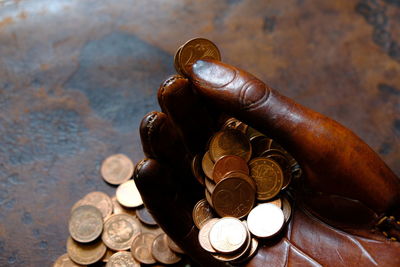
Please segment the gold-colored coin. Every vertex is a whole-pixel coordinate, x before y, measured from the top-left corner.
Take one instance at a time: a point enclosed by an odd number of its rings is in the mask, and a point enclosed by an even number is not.
[[[120,251],[122,252],[118,252],[112,255],[106,265],[106,267],[119,267],[123,266],[130,267],[140,267],[140,263],[135,260],[132,256],[130,252]]]
[[[183,45],[178,54],[178,68],[184,76],[189,76],[189,72],[191,67],[197,60],[206,59],[210,59],[221,60],[221,56],[219,51],[216,45],[210,41],[206,39],[202,38],[195,38],[188,41]]]
[[[117,154],[110,156],[103,161],[100,172],[105,181],[111,184],[115,185],[119,185],[128,180],[132,177],[134,169],[134,164],[126,155],[122,154]]]
[[[220,220],[217,218],[213,218],[209,220],[208,220],[200,230],[198,236],[199,242],[202,248],[207,251],[211,253],[216,253],[216,251],[212,246],[210,242],[209,235],[211,229],[214,224]]]
[[[125,207],[131,208],[136,207],[137,207],[143,204],[143,202],[140,194],[137,188],[134,180],[129,180],[118,186],[117,190],[116,191],[116,196],[119,203]]]
[[[215,182],[208,178],[206,178],[205,181],[205,186],[208,191],[212,194],[215,188],[216,184]]]
[[[222,129],[233,129],[238,130],[244,133],[248,132],[247,131],[248,125],[240,121],[235,118],[229,118],[224,124],[222,127]]]
[[[292,210],[290,202],[287,196],[284,196],[282,199],[282,208],[284,216],[285,222],[286,223],[288,223],[290,219],[292,212]]]
[[[244,245],[246,241],[247,237],[247,230],[245,226],[239,219],[230,217],[225,217],[218,220],[211,228],[209,235],[210,242],[213,248],[217,251],[223,253],[233,253],[241,249]]]
[[[79,242],[83,243],[87,243],[92,241],[99,237],[103,229],[103,220],[101,212],[95,207],[90,205],[84,205],[75,209],[72,213],[69,219],[68,225],[70,234],[73,239]]]
[[[118,201],[116,197],[117,196],[115,196],[111,198],[111,199],[113,206],[113,214],[120,214],[122,213],[130,215],[136,217],[136,209],[132,208],[126,208],[121,205]]]
[[[292,177],[292,172],[291,167],[289,164],[289,160],[285,154],[285,152],[281,150],[274,149],[270,149],[262,153],[262,157],[269,158],[273,160],[278,163],[282,170],[284,175],[283,177],[283,181],[282,190],[286,189],[289,185],[291,181]]]
[[[176,52],[174,56],[174,67],[177,72],[182,75],[183,75],[182,70],[180,68],[178,58],[179,60],[179,53],[181,52],[183,45],[179,47]]]
[[[205,196],[207,201],[210,206],[214,208],[212,201],[212,197],[210,192],[206,189],[205,190]]]
[[[156,237],[153,242],[152,247],[152,254],[155,259],[161,263],[166,264],[174,264],[180,261],[181,257],[170,249],[168,245],[167,236],[167,235],[163,233]]]
[[[198,154],[194,156],[191,163],[191,169],[194,176],[199,183],[204,186],[205,180],[205,175],[202,168],[202,156],[199,154]]]
[[[99,209],[102,214],[103,218],[103,219],[111,215],[112,213],[113,207],[111,199],[108,195],[102,192],[95,191],[97,192],[92,192],[86,195],[81,201],[81,205],[91,205]]]
[[[79,243],[74,241],[70,236],[67,241],[67,252],[71,260],[78,264],[85,265],[92,264],[102,259],[102,258],[106,252],[106,247],[101,240],[94,242],[86,244]]]
[[[204,173],[208,178],[212,180],[213,168],[214,164],[210,156],[210,154],[208,150],[204,155],[202,159],[202,168]]]
[[[83,265],[81,265],[77,264],[70,259],[68,255],[69,254],[64,254],[61,256],[54,262],[53,267],[83,267]]]
[[[104,226],[104,230],[102,234],[102,239],[105,245],[109,248],[116,251],[123,250],[128,250],[134,238],[141,233],[141,229],[139,221],[135,218],[129,215],[125,214],[116,214],[111,216],[105,221]]]
[[[103,262],[107,263],[108,262],[110,257],[114,254],[115,254],[115,252],[107,248],[106,252],[102,259],[102,263]]]
[[[254,138],[258,136],[265,136],[265,135],[253,128],[249,126],[250,127],[247,127],[246,131],[246,135],[250,141]]]
[[[241,131],[237,130],[227,129],[228,130],[223,130],[216,133],[211,140],[209,150],[210,156],[213,162],[217,161],[224,156],[229,155],[235,155],[243,158],[247,162],[251,158],[252,149],[249,141],[245,135]]]
[[[156,261],[152,255],[151,249],[152,247],[153,242],[156,237],[157,236],[151,233],[141,233],[140,235],[136,236],[131,245],[131,253],[134,258],[138,261],[144,264],[152,264],[156,263]]]
[[[180,254],[184,254],[184,251],[171,239],[168,235],[167,238],[167,243],[169,248],[176,253]]]
[[[276,206],[276,205],[268,203],[264,203],[257,206],[248,214],[247,220],[248,228],[253,235],[262,238],[271,237],[278,233],[281,229],[284,224],[284,215],[281,209]]]
[[[268,203],[273,204],[279,208],[283,209],[282,208],[282,202],[281,198],[277,198],[272,200],[268,201],[270,202],[265,202]]]
[[[256,183],[257,187],[257,199],[262,201],[271,199],[277,195],[280,191],[282,187],[283,183],[283,173],[280,167],[276,162],[271,159],[261,158],[255,158],[250,161],[249,165],[250,169],[250,175]]]
[[[192,215],[194,223],[198,229],[201,229],[206,222],[211,219],[215,217],[214,213],[211,207],[208,203],[206,199],[201,199],[201,200],[197,202],[193,209]]]

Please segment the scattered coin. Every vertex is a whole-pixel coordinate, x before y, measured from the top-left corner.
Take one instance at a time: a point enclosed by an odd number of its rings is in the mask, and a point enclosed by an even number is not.
[[[254,158],[249,162],[250,170],[250,174],[252,178],[253,178],[257,185],[257,200],[268,200],[276,196],[280,191],[282,187],[283,183],[283,173],[279,165],[274,161],[270,159],[262,158]]]
[[[201,229],[206,222],[211,219],[215,217],[214,213],[211,208],[206,199],[201,199],[201,200],[197,202],[193,209],[192,216],[193,216],[193,220],[198,229]]]
[[[129,180],[118,186],[116,193],[116,196],[119,203],[125,207],[131,208],[133,207],[137,207],[143,204],[143,202],[140,194],[137,188],[134,180]]]
[[[131,245],[131,252],[133,257],[138,261],[144,264],[152,264],[156,263],[156,261],[152,255],[152,250],[151,252],[153,242],[156,237],[157,236],[151,233],[140,233],[142,234],[136,236]]]
[[[209,235],[210,242],[213,248],[217,251],[223,253],[233,253],[238,250],[244,245],[247,238],[247,231],[244,225],[239,219],[230,217],[225,217],[218,220],[211,228]]]
[[[264,238],[273,236],[280,231],[284,223],[284,216],[282,210],[276,206],[272,204],[268,203],[264,203],[257,206],[250,212],[247,219],[248,227],[251,233],[256,236],[260,238]]]
[[[118,201],[116,197],[116,196],[112,197],[111,199],[113,207],[113,214],[120,214],[122,213],[127,214],[132,216],[136,216],[136,209],[130,208],[126,208],[121,205]]]
[[[102,192],[95,191],[97,192],[92,192],[86,195],[82,200],[82,204],[85,205],[90,205],[94,206],[99,209],[102,214],[103,218],[105,218],[111,215],[112,213],[113,207],[111,199],[108,195]]]
[[[166,264],[174,264],[180,261],[181,257],[177,254],[174,252],[168,247],[167,236],[166,234],[159,234],[154,240],[152,246],[152,254],[155,259],[161,263]]]
[[[230,216],[238,218],[241,218],[245,216],[249,213],[253,206],[255,201],[255,192],[253,188],[250,183],[246,180],[242,178],[238,177],[233,177],[221,180],[216,186],[212,195],[212,203],[217,214],[222,217]]]
[[[110,257],[108,263],[107,261],[106,267],[140,267],[140,263],[137,262],[132,256],[130,252],[121,251],[114,254]]]
[[[248,175],[249,173],[249,169],[246,161],[242,158],[238,156],[232,155],[227,155],[222,157],[217,161],[216,161],[214,166],[213,171],[212,177],[215,183],[217,183],[229,172],[235,171],[236,172],[243,172],[243,173]]]
[[[167,238],[167,243],[169,248],[176,253],[183,254],[184,254],[184,251],[171,239],[168,235]]]
[[[106,251],[106,247],[100,240],[90,243],[86,244],[82,244],[74,241],[70,236],[67,241],[67,252],[71,260],[78,264],[85,265],[91,264],[101,260],[104,255]]]
[[[125,214],[116,214],[109,217],[104,223],[104,230],[102,235],[102,239],[105,245],[109,248],[116,251],[121,250],[128,250],[134,238],[141,233],[140,223],[137,219],[129,215]]]
[[[82,267],[82,265],[77,264],[70,259],[68,255],[69,254],[64,254],[58,258],[55,262],[53,266],[54,267]]]
[[[68,225],[69,225],[69,232],[72,238],[77,241],[83,243],[87,243],[92,241],[99,237],[103,229],[103,220],[101,212],[95,207],[90,205],[84,205],[75,209],[72,213],[70,217]]]
[[[178,56],[178,72],[182,72],[183,76],[189,76],[189,72],[191,67],[197,60],[204,59],[210,59],[221,60],[221,56],[219,51],[216,45],[210,41],[206,39],[202,38],[194,38],[185,43],[179,51]]]
[[[101,166],[101,174],[105,181],[111,184],[116,185],[123,184],[121,183],[128,181],[132,177],[134,169],[134,165],[130,159],[126,155],[122,154],[116,154],[111,156],[110,156],[104,160]]]
[[[198,236],[199,242],[202,248],[207,251],[211,253],[216,253],[216,251],[212,246],[210,242],[209,235],[211,229],[214,224],[220,220],[217,218],[213,218],[209,220],[208,220],[200,230]]]
[[[213,168],[214,164],[211,159],[209,151],[207,151],[204,155],[202,159],[202,168],[204,172],[204,173],[208,178],[212,180]]]
[[[154,219],[153,217],[149,212],[145,206],[140,207],[142,208],[137,209],[137,211],[136,213],[138,217],[141,222],[148,225],[155,226],[157,225],[157,223]]]
[[[223,130],[216,133],[212,138],[210,142],[210,148],[209,150],[210,156],[213,162],[217,161],[222,157],[226,155],[234,155],[242,157],[246,162],[250,160],[251,154],[251,146],[249,141],[245,135],[238,130],[226,129],[228,130]]]

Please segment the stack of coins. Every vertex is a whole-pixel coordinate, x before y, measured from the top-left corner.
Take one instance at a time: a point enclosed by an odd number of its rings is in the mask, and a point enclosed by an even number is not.
[[[109,157],[103,161],[101,168],[101,174],[104,180],[110,184],[117,185],[116,196],[111,198],[103,192],[91,192],[73,205],[68,224],[70,236],[67,241],[67,253],[59,257],[54,264],[53,267],[70,266],[84,266],[96,263],[102,264],[108,267],[115,266],[136,266],[152,264],[175,264],[181,260],[183,252],[159,227],[147,209],[143,206],[143,202],[134,182],[131,178],[133,174],[134,165],[128,157],[122,154],[117,154]]]
[[[192,163],[192,171],[197,180],[205,187],[205,199],[200,200],[193,208],[193,221],[199,229],[199,242],[203,249],[211,253],[216,259],[238,264],[251,258],[256,252],[259,240],[277,236],[289,221],[291,214],[291,201],[286,191],[292,180],[301,174],[301,170],[295,159],[277,143],[265,135],[234,118],[230,118],[224,124],[221,130],[211,137],[205,153],[194,157]]]

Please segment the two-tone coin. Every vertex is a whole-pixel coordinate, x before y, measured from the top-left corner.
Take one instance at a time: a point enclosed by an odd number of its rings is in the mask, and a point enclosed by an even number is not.
[[[102,176],[105,181],[111,184],[116,185],[123,184],[121,183],[128,181],[132,177],[134,169],[134,164],[126,155],[122,154],[116,154],[106,158],[102,163],[100,171]]]

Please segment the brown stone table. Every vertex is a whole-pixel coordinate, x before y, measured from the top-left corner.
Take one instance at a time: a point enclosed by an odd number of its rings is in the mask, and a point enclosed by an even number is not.
[[[306,0],[271,1],[253,0],[196,1],[80,0],[2,0],[0,6],[0,266],[49,266],[57,257],[65,252],[65,243],[68,235],[67,222],[71,206],[88,192],[98,190],[113,195],[116,191],[99,177],[99,166],[105,157],[114,153],[125,153],[136,162],[142,158],[138,134],[138,126],[142,116],[149,111],[157,109],[156,90],[162,80],[173,73],[173,54],[178,46],[191,37],[201,36],[211,39],[220,47],[224,61],[246,69],[301,103],[334,118],[360,135],[386,162],[399,176],[400,165],[400,0],[346,0],[328,1]]]

